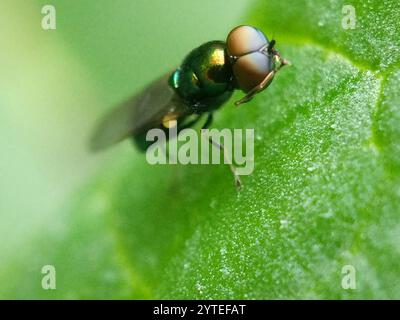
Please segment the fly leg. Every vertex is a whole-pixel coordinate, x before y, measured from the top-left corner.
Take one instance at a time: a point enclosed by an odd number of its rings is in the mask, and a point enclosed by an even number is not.
[[[241,185],[241,181],[239,176],[236,171],[236,167],[234,166],[230,157],[223,144],[217,142],[212,139],[212,137],[208,137],[208,140],[211,145],[218,148],[223,152],[225,161],[229,166],[234,178],[234,180],[236,187],[240,187]],[[202,128],[203,129],[207,129],[211,124],[213,120],[213,114],[209,112],[207,119]]]
[[[184,129],[189,128],[193,126],[201,119],[203,115],[201,114],[196,117],[196,118],[192,120],[187,122],[188,123],[178,124],[178,129],[177,131],[179,132]]]

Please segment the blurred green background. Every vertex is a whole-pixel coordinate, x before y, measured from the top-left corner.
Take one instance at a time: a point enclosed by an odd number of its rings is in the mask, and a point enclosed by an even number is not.
[[[54,0],[50,1],[28,0],[1,0],[0,5],[0,85],[1,89],[0,106],[0,274],[11,257],[26,252],[33,237],[40,233],[45,234],[50,229],[62,228],[60,209],[70,200],[71,194],[113,151],[95,156],[88,154],[86,147],[87,138],[94,122],[106,110],[138,90],[145,84],[179,64],[184,56],[193,48],[211,39],[224,39],[227,33],[242,17],[249,1],[208,1],[120,0]],[[43,30],[41,26],[42,15],[41,10],[46,3],[56,6],[57,30]]]

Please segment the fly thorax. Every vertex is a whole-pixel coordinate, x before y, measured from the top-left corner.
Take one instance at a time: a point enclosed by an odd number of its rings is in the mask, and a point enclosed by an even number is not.
[[[190,108],[193,108],[193,112],[198,113],[205,112],[218,107],[224,102],[232,90],[231,84],[233,76],[231,67],[226,54],[225,45],[224,41],[212,41],[204,44],[190,52],[181,65],[171,76],[170,80],[170,84],[182,99],[188,102]]]

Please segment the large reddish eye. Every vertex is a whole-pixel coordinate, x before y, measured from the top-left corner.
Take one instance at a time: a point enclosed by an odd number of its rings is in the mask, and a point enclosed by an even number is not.
[[[250,26],[238,26],[231,31],[227,37],[226,44],[227,42],[227,49],[228,55],[233,56],[240,56],[248,53],[254,51],[259,50],[260,48],[268,43],[268,40],[264,34],[258,29],[254,27]]]
[[[274,67],[274,63],[273,59],[269,56],[259,52],[253,52],[253,53],[240,57],[233,66],[233,72],[240,89],[247,93],[252,89],[261,83],[268,74],[272,71]]]

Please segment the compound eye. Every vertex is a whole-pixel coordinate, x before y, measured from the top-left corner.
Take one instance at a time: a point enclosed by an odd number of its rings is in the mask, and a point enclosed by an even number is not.
[[[253,53],[245,55],[239,58],[233,66],[233,72],[237,82],[240,89],[247,93],[252,89],[261,83],[264,79],[274,68],[274,60],[269,56],[259,52],[253,52]]]
[[[258,29],[254,27],[245,25],[243,26],[239,26],[235,28],[228,34],[226,42],[228,55],[233,56],[240,56],[250,52],[255,51],[259,49],[268,43],[268,40],[264,34]]]

